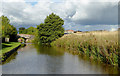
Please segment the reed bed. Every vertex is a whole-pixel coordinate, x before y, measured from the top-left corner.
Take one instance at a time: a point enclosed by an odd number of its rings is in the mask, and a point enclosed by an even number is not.
[[[62,37],[51,43],[52,46],[62,47],[68,50],[72,50],[73,52],[80,53],[80,54],[88,56],[89,58],[95,60],[93,61],[98,61],[102,62],[116,66],[118,66],[118,31],[113,32],[109,32],[103,31],[105,32],[95,32],[81,33],[77,33],[65,35]]]

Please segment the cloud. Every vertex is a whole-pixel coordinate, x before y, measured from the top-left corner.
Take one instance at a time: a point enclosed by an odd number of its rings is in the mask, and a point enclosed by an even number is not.
[[[114,5],[112,6],[113,3],[90,3],[86,5],[84,5],[84,8],[78,8],[78,10],[74,16],[73,15],[72,20],[76,22],[77,23],[79,23],[84,25],[93,24],[91,25],[95,24],[93,25],[100,24],[109,24],[107,25],[112,24],[117,24],[117,18],[118,20],[117,16],[118,17],[117,13],[118,15],[117,10],[118,10],[117,5]],[[82,7],[81,5],[80,7]]]
[[[47,15],[48,15],[53,12],[60,16],[63,20],[64,18],[65,23],[64,25],[65,29],[83,30],[90,29],[94,29],[92,30],[98,29],[97,26],[100,25],[102,25],[98,27],[104,27],[108,30],[112,29],[110,28],[109,27],[113,25],[117,25],[118,18],[118,0],[96,0],[60,0],[59,1],[53,0],[6,0],[8,1],[4,0],[3,1],[2,9],[4,10],[0,13],[1,16],[3,14],[9,18],[11,22],[10,23],[17,27],[26,26],[24,27],[35,26],[43,22]],[[105,25],[110,25],[107,27],[103,26]],[[36,2],[34,5],[31,3]],[[101,28],[99,29],[103,29],[105,28]],[[112,27],[117,27],[115,26],[114,26]],[[89,29],[88,27],[89,25]]]

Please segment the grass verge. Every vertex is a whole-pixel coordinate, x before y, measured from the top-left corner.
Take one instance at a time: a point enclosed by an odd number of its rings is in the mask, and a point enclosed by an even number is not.
[[[7,43],[2,43],[2,50],[0,50],[0,55],[1,57],[3,53],[4,54],[12,50],[20,45],[22,43],[16,42],[5,42]]]

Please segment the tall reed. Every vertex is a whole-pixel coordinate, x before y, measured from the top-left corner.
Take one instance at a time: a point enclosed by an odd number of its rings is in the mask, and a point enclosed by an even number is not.
[[[50,44],[53,46],[62,47],[67,49],[75,51],[79,51],[81,54],[86,55],[91,59],[95,60],[96,62],[96,60],[109,64],[118,66],[118,32],[116,31],[114,32],[95,32],[83,33],[77,34],[79,33],[65,35],[61,38],[60,38]]]

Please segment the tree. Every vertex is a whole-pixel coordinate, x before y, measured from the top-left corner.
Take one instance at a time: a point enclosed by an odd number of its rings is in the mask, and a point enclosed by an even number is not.
[[[41,23],[41,24],[37,26],[38,32],[37,31],[38,35],[36,36],[39,38],[37,38],[40,42],[41,43],[50,43],[58,38],[63,36],[64,34],[64,28],[61,26],[64,24],[64,20],[55,14],[53,13],[49,15],[49,17],[48,15],[44,21],[44,23]]]
[[[31,34],[34,35],[35,34],[37,29],[36,28],[31,26],[31,28],[30,26],[27,30],[27,34]]]
[[[34,35],[35,34],[37,29],[36,28],[31,26],[32,27],[30,27],[26,29],[24,27],[20,27],[19,30],[19,34],[29,34]]]
[[[7,32],[9,28],[9,24],[10,20],[6,17],[2,15],[0,18],[2,19],[2,24],[1,22],[2,26],[1,24],[2,28],[2,38],[6,37],[10,37],[9,36],[7,33],[9,32]]]
[[[2,40],[4,40],[5,36],[6,37],[10,38],[10,41],[15,41],[16,35],[17,37],[17,32],[16,28],[12,25],[10,24],[10,20],[6,17],[5,16],[1,16],[0,19],[3,19],[0,21],[2,21],[1,25],[2,23]],[[5,41],[3,41],[3,42],[4,42]]]
[[[23,33],[25,29],[24,27],[20,27],[19,30],[19,34],[23,34]]]
[[[9,33],[10,41],[18,41],[16,39],[17,33],[17,29],[12,25],[8,26],[10,27],[9,30],[10,28]]]

